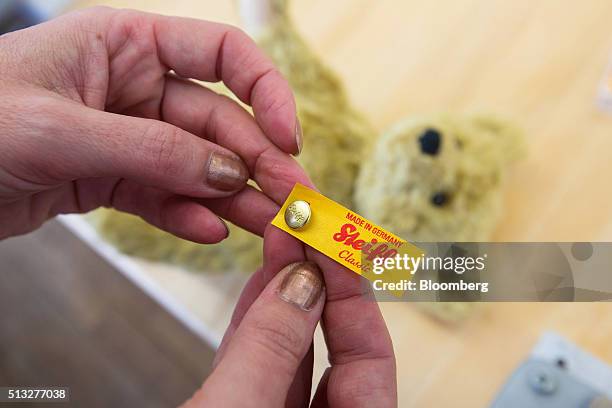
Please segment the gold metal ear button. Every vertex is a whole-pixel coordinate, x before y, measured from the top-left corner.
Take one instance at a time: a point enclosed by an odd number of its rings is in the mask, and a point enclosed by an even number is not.
[[[289,204],[286,209],[284,216],[285,221],[288,226],[293,229],[299,229],[305,226],[309,221],[311,217],[311,210],[310,205],[306,202],[301,200],[297,200]]]

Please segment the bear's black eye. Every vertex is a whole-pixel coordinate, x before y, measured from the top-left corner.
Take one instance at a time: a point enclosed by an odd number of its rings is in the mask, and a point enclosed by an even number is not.
[[[419,140],[420,146],[422,153],[430,155],[437,155],[439,151],[441,144],[441,136],[440,132],[432,128],[427,128],[421,135],[418,140]]]
[[[440,191],[442,192],[437,192],[431,196],[431,202],[434,206],[441,207],[448,203],[450,199],[450,195],[446,192]]]

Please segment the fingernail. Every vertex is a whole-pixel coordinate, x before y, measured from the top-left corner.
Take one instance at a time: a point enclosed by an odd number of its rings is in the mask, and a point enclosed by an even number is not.
[[[290,270],[282,281],[279,291],[279,295],[281,299],[296,306],[305,311],[310,311],[316,304],[324,288],[322,276],[320,271],[316,264],[309,262],[302,262],[289,265]]]
[[[221,222],[224,226],[226,230],[226,238],[230,235],[230,231],[228,225],[226,221],[220,217],[218,217]]]
[[[244,186],[249,177],[249,174],[245,164],[237,157],[222,153],[216,152],[212,152],[210,156],[207,172],[207,182],[210,186],[219,190],[228,191],[238,190]]]
[[[297,156],[301,153],[303,146],[303,137],[302,128],[299,120],[296,116],[296,123],[295,134],[296,142],[298,149],[297,153],[294,155]]]

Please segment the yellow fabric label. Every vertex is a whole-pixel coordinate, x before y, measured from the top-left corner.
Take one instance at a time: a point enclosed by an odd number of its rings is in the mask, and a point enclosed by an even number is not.
[[[398,277],[391,273],[380,275],[374,273],[372,265],[375,258],[388,258],[406,254],[414,258],[422,256],[424,252],[417,247],[389,232],[379,226],[328,198],[300,184],[296,184],[280,210],[273,220],[272,224],[319,251],[356,273],[361,275],[372,281],[378,279],[389,282],[398,281]],[[308,223],[301,228],[297,229],[290,228],[285,221],[285,213],[289,204],[299,200],[309,203],[311,213]],[[404,290],[390,291],[399,296]]]

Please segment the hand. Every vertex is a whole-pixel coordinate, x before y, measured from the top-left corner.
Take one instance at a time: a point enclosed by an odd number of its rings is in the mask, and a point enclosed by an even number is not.
[[[139,215],[149,222],[178,236],[202,243],[218,242],[227,236],[227,230],[219,215],[260,236],[295,182],[310,183],[304,172],[290,156],[300,149],[301,138],[293,97],[288,85],[269,60],[244,33],[230,26],[195,20],[104,8],[96,8],[69,14],[53,21],[0,37],[0,229],[0,238],[31,231],[56,214],[86,212],[103,205]],[[229,98],[220,95],[186,78],[207,81],[223,81],[242,101],[253,107],[254,117]],[[244,185],[249,177],[256,181],[263,192]]]
[[[321,317],[331,366],[325,371],[312,402],[311,407],[396,407],[397,401],[395,360],[391,340],[376,302],[368,298],[362,278],[271,225],[266,231],[264,242],[264,266],[250,279],[239,300],[230,324],[215,359],[213,371],[204,384],[184,406],[185,408],[208,407],[307,407],[310,402],[313,356],[312,338],[316,325]],[[306,259],[314,262],[304,263]]]

